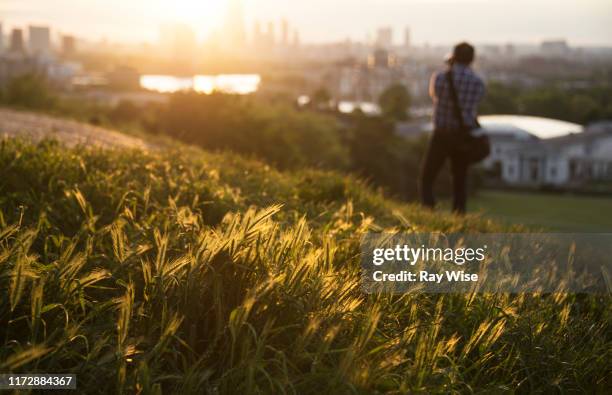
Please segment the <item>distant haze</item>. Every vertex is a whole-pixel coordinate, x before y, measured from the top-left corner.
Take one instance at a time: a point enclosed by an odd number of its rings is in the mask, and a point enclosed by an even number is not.
[[[419,44],[427,43],[434,44],[448,43],[463,39],[484,43],[504,43],[508,42],[535,43],[546,39],[565,38],[573,45],[612,45],[612,0],[244,0],[247,32],[252,32],[253,21],[257,19],[263,22],[285,18],[300,32],[303,42],[327,42],[348,39],[364,41],[368,33],[372,38],[377,28],[383,26],[393,26],[395,42],[402,43],[405,26],[410,26],[413,43]],[[5,32],[14,25],[41,24],[51,25],[55,31],[69,32],[91,39],[106,38],[115,41],[157,41],[160,24],[171,22],[188,23],[202,39],[222,24],[227,0],[0,0],[0,18]]]

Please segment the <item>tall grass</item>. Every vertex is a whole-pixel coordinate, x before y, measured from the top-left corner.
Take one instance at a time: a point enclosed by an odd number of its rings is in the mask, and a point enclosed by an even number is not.
[[[610,297],[562,294],[554,295],[415,295],[363,294],[359,282],[359,238],[367,230],[396,228],[423,231],[504,231],[499,225],[474,217],[461,218],[433,214],[385,200],[358,181],[324,172],[279,173],[263,165],[228,155],[214,155],[188,149],[153,152],[96,150],[88,148],[65,149],[50,141],[36,145],[10,140],[0,145],[0,336],[0,372],[76,372],[81,393],[245,393],[432,393],[565,392],[604,393],[610,386]]]

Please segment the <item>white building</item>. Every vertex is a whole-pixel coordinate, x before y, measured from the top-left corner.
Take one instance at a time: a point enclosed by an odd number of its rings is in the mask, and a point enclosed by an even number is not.
[[[504,116],[483,116],[480,122],[491,140],[491,154],[482,164],[491,176],[508,185],[519,186],[538,186],[575,187],[591,182],[612,182],[612,123],[602,123],[583,128],[579,125],[558,121],[532,117]]]
[[[479,166],[486,170],[488,180],[502,185],[520,187],[537,187],[578,188],[589,183],[604,183],[612,186],[612,121],[596,123],[586,127],[562,121],[528,116],[500,115],[478,117],[482,127],[477,133],[487,133],[491,142],[491,153]],[[409,121],[396,124],[396,133],[410,140],[433,132],[432,122]]]

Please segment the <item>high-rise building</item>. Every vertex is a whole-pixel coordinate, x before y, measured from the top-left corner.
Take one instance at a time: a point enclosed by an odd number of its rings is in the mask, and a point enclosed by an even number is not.
[[[289,24],[287,20],[288,19],[282,19],[281,24],[281,43],[284,47],[289,45]]]
[[[4,41],[3,30],[2,23],[0,23],[0,53],[3,52],[4,48]]]
[[[376,42],[376,46],[386,49],[390,49],[393,44],[393,31],[391,27],[378,28],[377,33]]]
[[[404,31],[404,47],[406,48],[410,48],[412,44],[411,41],[411,31],[409,27],[406,27]]]
[[[67,56],[71,56],[75,54],[76,50],[76,41],[74,36],[70,35],[64,35],[62,36],[61,45],[61,49],[62,55]]]
[[[16,29],[13,29],[11,34],[9,51],[13,53],[23,53],[25,52],[25,48],[23,36],[23,31],[20,29],[14,28]]]
[[[254,23],[252,41],[252,45],[257,48],[261,48],[264,44],[265,39],[264,38],[264,34],[262,30],[261,23],[260,21],[256,20]]]
[[[275,26],[273,21],[269,21],[267,26],[267,30],[266,34],[269,45],[274,46],[276,42]]]
[[[39,26],[29,26],[29,49],[30,53],[37,55],[51,55],[51,46],[50,31],[49,27]]]
[[[550,56],[559,57],[567,55],[570,51],[570,47],[566,40],[561,39],[559,40],[555,40],[543,41],[541,44],[541,52],[545,55]]]
[[[368,66],[371,68],[382,68],[386,69],[395,67],[397,64],[397,60],[394,54],[390,54],[386,49],[378,49],[368,56]]]
[[[293,33],[293,41],[292,45],[296,48],[300,47],[301,41],[299,32],[296,28]]]

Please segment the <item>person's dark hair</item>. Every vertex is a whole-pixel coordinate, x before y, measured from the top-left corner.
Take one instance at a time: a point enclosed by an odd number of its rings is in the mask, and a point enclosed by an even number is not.
[[[454,48],[452,58],[452,62],[468,65],[472,63],[474,59],[475,55],[475,50],[473,46],[466,42],[458,43]]]

